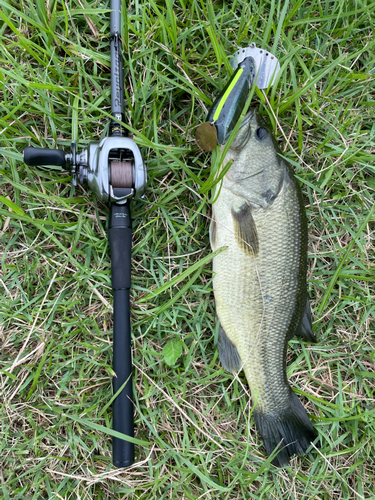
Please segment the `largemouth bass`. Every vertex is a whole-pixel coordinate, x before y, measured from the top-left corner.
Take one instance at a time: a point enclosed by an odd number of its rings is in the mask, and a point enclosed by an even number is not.
[[[290,166],[277,154],[278,148],[271,134],[257,112],[251,111],[246,116],[224,160],[233,162],[225,176],[219,195],[213,206],[213,214],[210,230],[210,240],[213,251],[223,246],[228,248],[213,259],[214,278],[213,283],[217,318],[220,323],[219,334],[219,355],[224,368],[234,373],[244,370],[251,392],[256,426],[262,438],[269,456],[278,445],[280,450],[273,461],[274,465],[285,466],[293,454],[303,455],[316,435],[304,407],[289,385],[286,374],[286,360],[287,344],[294,334],[315,342],[311,321],[311,312],[307,292],[306,278],[307,268],[307,225],[301,190]]]

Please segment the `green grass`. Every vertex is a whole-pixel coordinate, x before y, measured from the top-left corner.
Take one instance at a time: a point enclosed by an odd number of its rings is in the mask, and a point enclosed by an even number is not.
[[[106,231],[107,208],[81,186],[72,192],[69,173],[28,168],[21,159],[25,145],[68,148],[72,137],[82,146],[107,135],[110,109],[109,64],[109,2],[1,0],[0,5],[0,171],[1,339],[1,499],[213,499],[314,500],[375,498],[374,291],[374,206],[375,2],[363,1],[260,2],[136,1],[128,6],[124,36],[127,121],[148,165],[149,181],[146,199],[133,203],[134,235],[132,307],[134,374],[136,394],[136,438],[150,444],[136,446],[136,464],[126,472],[111,468],[111,352],[112,323],[110,269]],[[194,128],[205,119],[206,110],[228,79],[228,55],[251,42],[275,52],[282,65],[277,83],[268,93],[256,91],[251,101],[268,119],[303,187],[309,224],[309,289],[318,344],[314,345],[292,339],[288,356],[288,378],[311,415],[322,447],[303,458],[294,458],[287,470],[271,467],[251,416],[247,384],[242,374],[237,381],[222,369],[217,356],[208,229],[210,215],[211,155],[199,151],[194,141]],[[181,339],[184,353],[172,368],[164,362],[163,349],[170,339]]]

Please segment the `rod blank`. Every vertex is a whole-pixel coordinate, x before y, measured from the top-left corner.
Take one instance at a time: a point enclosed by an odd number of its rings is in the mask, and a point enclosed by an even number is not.
[[[116,119],[123,120],[124,112],[124,94],[122,49],[121,36],[121,4],[120,0],[111,0],[110,5],[111,10],[110,19],[110,28],[111,38],[110,42],[111,56],[111,100],[112,114]]]

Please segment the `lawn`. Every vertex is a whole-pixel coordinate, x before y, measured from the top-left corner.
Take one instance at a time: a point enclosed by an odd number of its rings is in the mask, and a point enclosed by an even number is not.
[[[115,470],[111,464],[112,296],[106,222],[109,209],[82,186],[72,189],[70,173],[57,168],[40,170],[24,165],[21,154],[26,145],[69,149],[71,139],[78,140],[80,149],[108,134],[110,107],[109,46],[109,1],[4,0],[0,1],[0,244],[1,424],[0,499],[87,499],[324,500],[375,499],[375,365],[374,304],[375,88],[375,1],[201,1],[195,0],[139,1],[123,4],[126,120],[147,164],[149,179],[146,198],[133,203],[132,317],[136,439],[136,464],[127,470]],[[291,341],[288,354],[288,379],[306,408],[319,435],[320,449],[314,449],[305,457],[295,457],[285,470],[270,465],[252,417],[248,387],[243,373],[236,379],[222,369],[218,358],[208,229],[211,211],[211,154],[199,150],[194,139],[195,128],[203,122],[212,102],[228,80],[230,54],[253,42],[277,55],[282,66],[276,84],[267,91],[255,90],[251,101],[272,128],[303,189],[309,226],[309,262],[308,281],[317,343],[313,345],[296,338]],[[169,367],[164,348],[172,342],[182,347],[182,355]]]

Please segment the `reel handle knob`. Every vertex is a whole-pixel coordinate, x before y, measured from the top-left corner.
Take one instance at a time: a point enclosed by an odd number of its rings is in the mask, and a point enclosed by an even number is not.
[[[32,166],[60,166],[64,168],[66,167],[66,156],[63,150],[57,149],[49,149],[37,148],[29,146],[24,149],[23,156],[24,161],[27,165]]]

